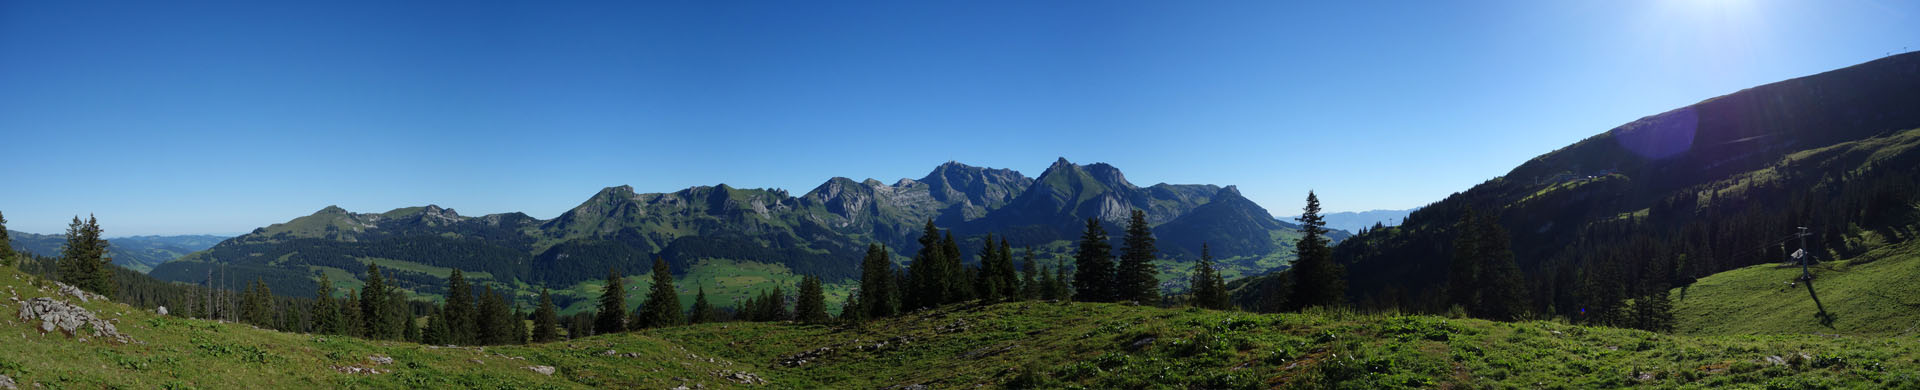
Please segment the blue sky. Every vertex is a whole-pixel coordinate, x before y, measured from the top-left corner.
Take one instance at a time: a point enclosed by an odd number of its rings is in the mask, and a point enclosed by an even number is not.
[[[1535,156],[1632,120],[1748,87],[1864,62],[1920,44],[1920,3],[1909,1],[1573,0],[1426,2],[1189,2],[1139,1],[629,2],[555,5],[530,2],[0,2],[0,163],[0,207],[15,230],[54,234],[75,214],[97,213],[109,235],[243,232],[335,205],[364,213],[434,203],[472,215],[516,211],[550,219],[606,186],[629,184],[649,193],[720,183],[804,192],[830,177],[917,178],[948,160],[1038,174],[1056,158],[1115,164],[1137,183],[1231,183],[1278,215],[1296,213],[1307,190],[1317,190],[1329,211],[1417,207],[1494,177]]]

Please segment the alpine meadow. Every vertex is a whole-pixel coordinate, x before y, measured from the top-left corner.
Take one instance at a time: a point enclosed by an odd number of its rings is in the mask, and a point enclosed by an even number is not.
[[[154,4],[137,2],[0,4],[0,193],[0,338],[0,389],[973,389],[1591,389],[1595,388],[1920,389],[1920,52],[1920,4],[1711,0],[1503,1],[1472,3],[859,2],[311,3]]]

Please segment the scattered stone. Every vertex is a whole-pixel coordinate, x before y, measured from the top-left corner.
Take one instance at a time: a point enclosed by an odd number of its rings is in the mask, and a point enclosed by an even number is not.
[[[550,376],[554,374],[556,370],[554,367],[550,366],[541,365],[539,366],[528,366],[523,368],[528,369],[540,374]]]
[[[925,390],[929,389],[924,385],[920,384],[914,384],[910,385],[898,385],[886,388],[889,390]]]
[[[483,360],[476,358],[475,358],[467,360],[471,363],[480,364],[484,364]]]
[[[368,359],[375,364],[382,365],[386,365],[391,364],[395,361],[391,357],[380,355],[371,355]]]
[[[1149,346],[1155,342],[1158,339],[1154,337],[1144,337],[1137,340],[1131,344],[1130,348],[1134,350],[1138,350]]]
[[[349,374],[370,375],[377,375],[392,372],[389,370],[352,366],[332,366],[332,368],[338,372]]]
[[[886,340],[880,341],[875,344],[867,345],[865,344],[856,346],[855,350],[863,352],[878,351],[895,348],[909,343],[916,340],[909,336],[897,336]]]
[[[122,343],[130,343],[132,339],[119,333],[112,322],[97,317],[85,308],[45,297],[39,297],[22,303],[18,318],[22,320],[31,320],[38,319],[42,321],[40,328],[43,333],[58,329],[72,337],[82,326],[89,326],[94,336],[113,339]]]
[[[1654,375],[1650,372],[1638,372],[1634,377],[1635,380],[1641,382],[1646,382],[1654,380]]]
[[[62,294],[72,296],[83,302],[89,302],[93,299],[99,299],[104,297],[85,291],[73,286],[58,282],[54,282],[59,288],[59,292]]]
[[[1777,366],[1782,366],[1787,365],[1786,359],[1776,355],[1769,355],[1771,356],[1766,356],[1763,360],[1768,363]]]
[[[833,352],[833,347],[822,347],[790,356],[782,357],[780,361],[783,366],[788,367],[796,367],[804,365],[813,360],[817,360]]]
[[[165,316],[169,314],[169,313],[168,309],[164,306],[158,306],[156,310],[157,314],[163,316]]]
[[[14,380],[8,376],[4,375],[0,375],[0,389],[11,390],[17,390],[18,387]]]
[[[721,378],[729,380],[737,383],[757,385],[768,383],[764,379],[752,373],[723,370],[714,372]]]
[[[609,349],[598,354],[601,356],[614,356],[618,354],[617,350]]]
[[[968,330],[969,328],[968,324],[963,320],[957,320],[953,322],[936,328],[936,333],[943,334],[962,332]]]
[[[1558,330],[1553,330],[1549,332],[1555,336],[1564,336],[1564,333]]]

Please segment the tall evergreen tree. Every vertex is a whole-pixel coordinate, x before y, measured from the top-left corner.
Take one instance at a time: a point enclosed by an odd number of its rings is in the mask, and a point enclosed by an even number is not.
[[[341,334],[349,336],[364,337],[364,318],[360,309],[361,303],[358,291],[349,289],[349,294],[345,303],[341,308],[342,318]]]
[[[994,281],[991,285],[995,289],[993,293],[997,300],[1003,300],[1010,301],[1019,299],[1019,274],[1013,262],[1012,247],[1003,235],[999,245],[991,272],[985,272],[987,278]],[[991,241],[986,244],[991,246]]]
[[[327,334],[337,334],[341,320],[337,302],[332,297],[333,285],[329,278],[323,273],[320,278],[312,308],[314,327],[314,333]]]
[[[1160,300],[1157,270],[1153,263],[1156,258],[1155,240],[1143,210],[1135,209],[1131,214],[1129,223],[1123,241],[1124,246],[1116,272],[1117,300],[1139,302],[1145,304],[1154,304]]]
[[[1449,270],[1448,284],[1446,288],[1447,296],[1450,304],[1467,310],[1471,310],[1480,306],[1478,293],[1479,289],[1477,283],[1480,279],[1482,254],[1480,252],[1480,244],[1485,241],[1481,237],[1480,224],[1474,210],[1470,209],[1464,212],[1458,227],[1459,232],[1454,241],[1454,251]]]
[[[10,241],[10,237],[5,225],[7,222],[3,214],[0,214],[0,266],[12,266],[16,264],[15,253],[11,247]]]
[[[1207,244],[1203,242],[1201,257],[1195,265],[1191,282],[1193,290],[1193,305],[1200,308],[1220,310],[1229,309],[1229,295],[1225,287],[1223,278],[1216,269]]]
[[[1480,233],[1479,253],[1483,257],[1479,263],[1484,267],[1478,285],[1482,290],[1480,294],[1480,305],[1476,311],[1479,317],[1510,322],[1519,318],[1528,310],[1527,288],[1523,275],[1519,269],[1512,251],[1508,232],[1491,216],[1482,217]]]
[[[641,323],[636,325],[637,328],[647,328],[675,326],[685,324],[684,314],[679,303],[677,291],[668,265],[663,259],[656,257],[652,269],[652,281],[649,294],[644,303],[640,314],[642,319]]]
[[[270,328],[274,326],[271,297],[270,291],[263,280],[257,279],[254,283],[250,283],[242,295],[242,302],[241,306],[242,316],[245,322],[256,326]]]
[[[363,287],[360,296],[360,306],[362,322],[362,334],[371,339],[391,340],[397,338],[399,329],[389,314],[388,299],[392,296],[390,289],[386,284],[379,268],[376,264],[370,262],[368,266],[366,283]]]
[[[1038,274],[1038,269],[1033,248],[1029,245],[1024,252],[1021,268],[1021,273],[1019,300],[1032,300],[1040,298],[1041,294],[1040,278]]]
[[[815,276],[809,275],[804,276],[796,294],[795,320],[806,323],[824,323],[831,319],[826,310],[824,293],[821,279]]]
[[[411,342],[422,343],[424,338],[424,331],[410,314],[402,317],[403,320],[400,324],[403,330],[403,339]]]
[[[890,255],[885,247],[877,244],[870,244],[861,265],[862,273],[858,295],[853,300],[859,303],[858,307],[867,318],[882,318],[894,315],[899,304]]]
[[[447,320],[445,307],[440,307],[435,309],[431,316],[428,317],[422,337],[422,343],[430,345],[449,345],[454,343],[451,340],[451,330]]]
[[[944,285],[946,279],[952,276],[946,267],[945,254],[941,239],[941,232],[930,218],[926,223],[923,235],[917,240],[921,246],[909,267],[908,274],[911,281],[908,292],[906,306],[913,309],[933,307],[945,303],[950,298],[944,294],[948,291]]]
[[[1325,236],[1327,232],[1317,196],[1310,190],[1302,216],[1298,217],[1303,235],[1296,244],[1297,259],[1290,273],[1294,280],[1294,287],[1289,304],[1296,309],[1317,306],[1333,306],[1342,304],[1345,296],[1344,269],[1334,262]]]
[[[1088,217],[1086,227],[1081,237],[1075,257],[1076,267],[1073,277],[1074,299],[1089,302],[1112,302],[1117,298],[1116,279],[1116,271],[1106,231],[1098,219]]]
[[[526,344],[528,337],[528,329],[526,321],[526,316],[517,305],[513,305],[513,310],[509,319],[511,324],[511,332],[508,338],[509,344]]]
[[[62,251],[62,258],[58,261],[57,272],[60,280],[81,289],[110,297],[114,296],[117,285],[114,279],[113,266],[108,255],[108,242],[101,237],[102,230],[91,214],[84,222],[75,216],[66,233],[67,241]]]
[[[462,272],[457,268],[453,268],[448,278],[448,288],[443,309],[448,335],[447,344],[466,345],[475,344],[477,340],[477,332],[474,325],[476,308],[474,302],[474,296],[470,285],[465,279]]]
[[[512,332],[513,328],[511,314],[504,298],[488,285],[482,288],[479,306],[475,324],[479,339],[479,344],[486,345],[499,345],[511,343],[513,337]]]
[[[594,329],[596,334],[612,334],[626,331],[627,309],[625,301],[625,293],[622,278],[617,269],[609,267],[609,274],[607,278],[596,317]]]
[[[1002,281],[998,279],[999,271],[999,260],[1001,256],[990,232],[985,238],[979,254],[980,271],[974,277],[974,289],[978,294],[978,298],[988,302],[1004,299],[1005,286],[1001,285]]]
[[[696,298],[690,310],[688,317],[689,323],[696,324],[714,322],[718,320],[716,309],[708,300],[704,290],[704,286],[699,286]]]
[[[542,343],[556,341],[559,337],[557,310],[547,289],[543,288],[541,292],[539,307],[534,311],[534,326],[532,334],[532,341]]]

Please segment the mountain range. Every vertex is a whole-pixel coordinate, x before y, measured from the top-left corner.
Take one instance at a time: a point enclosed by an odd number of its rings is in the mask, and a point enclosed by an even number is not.
[[[1286,267],[1299,227],[1273,219],[1265,208],[1242,196],[1234,186],[1156,184],[1142,187],[1129,182],[1118,168],[1102,163],[1079,165],[1060,158],[1035,179],[1013,171],[946,162],[921,179],[901,179],[891,183],[836,177],[797,197],[783,190],[737,188],[724,184],[694,187],[667,193],[640,193],[630,186],[607,187],[555,218],[544,220],[516,212],[472,217],[435,205],[396,209],[382,213],[357,213],[331,206],[287,222],[264,227],[155,268],[150,274],[164,280],[199,283],[209,280],[265,280],[281,295],[311,294],[316,276],[327,273],[335,282],[356,283],[370,261],[389,270],[399,286],[420,295],[438,295],[448,269],[460,269],[472,279],[530,293],[541,286],[564,289],[604,278],[610,267],[628,275],[646,274],[651,258],[663,258],[680,274],[709,262],[758,263],[783,267],[777,272],[818,275],[833,283],[858,276],[857,264],[869,242],[887,245],[901,265],[918,247],[916,240],[929,220],[962,239],[963,253],[975,253],[988,233],[1019,248],[1034,248],[1043,264],[1069,264],[1073,245],[1089,217],[1099,219],[1116,240],[1132,209],[1144,210],[1159,239],[1164,286],[1171,290],[1184,286],[1185,274],[1204,242],[1229,275],[1255,275]]]
[[[1410,214],[1419,208],[1400,210],[1374,210],[1355,212],[1340,212],[1326,213],[1322,215],[1328,228],[1354,233],[1373,228],[1377,224],[1383,227],[1397,226]],[[1299,215],[1278,218],[1284,221],[1294,221]]]
[[[151,235],[109,238],[109,254],[115,264],[141,272],[147,272],[158,265],[197,251],[205,250],[230,236],[208,235],[180,235],[168,236]],[[9,230],[10,242],[13,248],[40,256],[58,257],[66,241],[64,234],[38,234]]]

